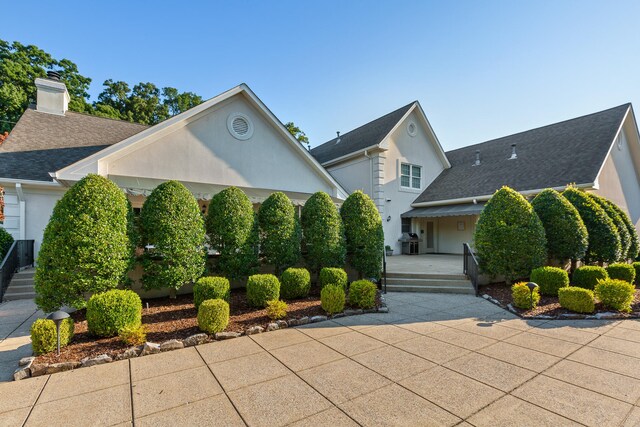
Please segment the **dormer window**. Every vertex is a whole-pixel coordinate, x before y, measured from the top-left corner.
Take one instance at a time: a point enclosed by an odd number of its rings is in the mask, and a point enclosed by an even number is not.
[[[401,165],[400,183],[402,188],[417,189],[421,189],[421,166],[414,165],[403,163]]]

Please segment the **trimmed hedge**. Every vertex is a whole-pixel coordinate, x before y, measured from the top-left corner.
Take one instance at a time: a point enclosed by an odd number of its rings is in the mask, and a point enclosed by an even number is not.
[[[369,309],[375,307],[375,300],[377,293],[377,286],[369,280],[359,280],[351,283],[349,289],[349,301],[351,305],[364,309]]]
[[[616,279],[623,280],[629,283],[633,284],[636,276],[636,270],[633,265],[628,264],[624,263],[615,263],[609,265],[606,270],[610,279]]]
[[[560,288],[558,292],[559,302],[562,307],[575,312],[582,313],[592,313],[595,309],[595,301],[594,292],[588,289],[580,288],[582,287],[568,286],[570,287]]]
[[[48,319],[38,319],[31,325],[30,332],[33,351],[36,355],[48,353],[57,349],[57,334],[55,322]],[[60,327],[60,342],[61,348],[67,345],[73,337],[74,333],[74,321],[70,318],[62,320]]]
[[[130,290],[119,290],[117,289],[93,295],[88,301],[86,311],[86,316],[89,332],[94,335],[105,337],[116,336],[122,329],[136,327],[141,325],[142,305],[140,297],[134,292]]]
[[[523,309],[532,309],[538,306],[540,298],[539,288],[535,288],[532,293],[527,286],[527,282],[519,282],[511,286],[513,305],[516,307]]]
[[[534,269],[531,273],[530,280],[539,285],[541,295],[558,296],[558,289],[569,286],[569,277],[567,272],[560,268],[547,266]]]
[[[600,301],[606,306],[622,312],[629,312],[634,298],[635,288],[632,284],[622,280],[612,279],[608,279],[599,282],[595,288],[595,294]]]
[[[7,232],[4,228],[0,227],[0,263],[4,258],[4,257],[14,241],[13,237]]]
[[[297,263],[301,255],[301,231],[296,211],[291,201],[283,192],[274,192],[262,204],[257,216],[260,232],[260,248],[267,264],[274,265],[276,274],[280,274],[285,269]]]
[[[630,239],[630,243],[629,248],[626,255],[626,259],[636,260],[640,251],[640,243],[637,231],[635,227],[628,214],[613,202],[610,202],[612,207],[618,214],[624,223],[626,227],[629,234]]]
[[[326,192],[315,192],[306,202],[302,209],[301,222],[303,233],[302,247],[306,251],[305,258],[310,270],[316,272],[323,267],[336,267],[344,265],[346,252],[344,230],[343,224],[339,213],[332,199]]]
[[[292,299],[303,298],[308,296],[311,284],[310,277],[310,273],[305,268],[287,268],[282,274],[280,278],[281,285],[280,290],[280,298],[289,300]]]
[[[578,268],[573,272],[572,279],[572,285],[586,289],[593,290],[599,281],[608,279],[609,277],[607,270],[602,267],[598,266],[583,266]]]
[[[288,305],[284,301],[278,300],[271,300],[267,302],[267,315],[270,319],[275,320],[282,319],[287,316]]]
[[[246,293],[247,301],[252,307],[263,308],[267,306],[267,302],[271,300],[278,300],[280,295],[280,282],[276,276],[269,274],[257,274],[249,277],[247,282]]]
[[[328,285],[338,285],[342,286],[345,291],[347,290],[348,279],[347,274],[345,270],[341,268],[326,267],[321,269],[319,277],[320,287],[322,288]]]
[[[640,262],[635,262],[631,265],[634,267],[635,271],[635,280],[634,282],[636,286],[639,286],[640,284]]]
[[[330,315],[344,311],[345,301],[345,292],[343,286],[330,284],[322,288],[321,293],[321,305],[324,310]]]
[[[487,203],[482,212],[477,224],[474,236],[475,246],[479,257],[480,267],[483,272],[493,277],[503,275],[508,281],[527,276],[531,270],[544,265],[547,259],[545,231],[542,223],[527,200],[519,193],[506,186],[496,192]]]
[[[203,301],[210,299],[222,299],[229,303],[230,297],[230,285],[229,280],[223,277],[205,276],[207,277],[202,277],[194,284],[193,289],[194,304],[197,309]]]
[[[627,259],[627,254],[630,248],[631,242],[631,237],[625,223],[620,216],[614,206],[614,204],[609,200],[589,192],[589,196],[599,204],[612,221],[618,234],[620,242],[620,255],[619,260],[623,261]]]
[[[212,334],[224,331],[228,324],[230,311],[228,303],[221,299],[210,299],[202,302],[199,307],[197,316],[198,326],[202,331]]]

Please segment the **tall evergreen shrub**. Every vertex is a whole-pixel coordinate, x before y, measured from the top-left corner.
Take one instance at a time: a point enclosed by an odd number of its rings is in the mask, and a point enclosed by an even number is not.
[[[302,209],[301,220],[303,235],[303,247],[306,251],[305,257],[310,270],[317,272],[322,267],[340,267],[344,265],[346,252],[345,245],[344,229],[340,215],[330,196],[323,192],[315,192],[307,201]]]
[[[590,194],[588,195],[602,208],[612,221],[618,234],[620,241],[620,255],[619,260],[626,260],[631,244],[631,237],[625,223],[618,213],[618,211],[614,208],[614,204],[605,198],[594,194]]]
[[[612,209],[615,210],[623,222],[629,234],[630,243],[626,255],[625,259],[635,260],[637,258],[640,251],[640,244],[637,230],[635,226],[631,220],[628,214],[617,205],[609,200],[609,203]]]
[[[278,275],[287,268],[295,264],[300,259],[300,246],[301,232],[295,208],[287,196],[281,192],[275,192],[264,201],[260,208],[258,215],[258,221],[260,232],[260,247],[267,263],[275,266],[275,271]]]

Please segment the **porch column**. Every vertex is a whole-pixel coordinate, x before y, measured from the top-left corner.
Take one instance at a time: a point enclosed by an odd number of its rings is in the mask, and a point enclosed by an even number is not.
[[[372,155],[373,193],[373,200],[382,218],[384,219],[385,196],[384,195],[384,169],[386,156],[383,151]]]

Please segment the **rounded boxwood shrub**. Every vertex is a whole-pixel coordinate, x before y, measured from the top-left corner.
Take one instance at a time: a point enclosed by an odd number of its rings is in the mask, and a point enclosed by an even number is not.
[[[384,248],[384,235],[381,217],[372,199],[362,191],[358,190],[347,197],[340,209],[340,213],[344,226],[346,241],[347,257],[349,262],[358,272],[360,277],[379,278],[382,268],[382,252]]]
[[[15,240],[13,238],[4,228],[0,227],[0,263]]]
[[[336,267],[344,265],[346,251],[345,246],[344,227],[339,213],[332,199],[326,192],[315,192],[306,202],[302,209],[301,220],[303,235],[302,245],[305,252],[305,257],[307,264],[312,271],[316,272],[322,267]]]
[[[322,288],[328,285],[341,285],[346,292],[348,280],[346,271],[341,268],[325,267],[321,269],[319,277],[320,287]]]
[[[294,299],[306,297],[309,293],[311,284],[309,271],[303,268],[287,268],[282,274],[280,278],[281,285],[280,288],[280,297],[283,299]]]
[[[197,309],[203,301],[210,299],[222,299],[229,302],[230,298],[230,284],[227,278],[221,277],[206,276],[208,277],[202,277],[194,284],[193,288],[194,304]]]
[[[375,307],[375,300],[377,293],[377,286],[369,280],[359,280],[351,283],[349,289],[349,301],[351,305],[364,309],[369,309]]]
[[[600,301],[606,306],[619,311],[628,312],[631,310],[631,304],[634,298],[635,288],[632,284],[622,280],[611,279],[599,281],[595,288],[595,294]]]
[[[186,283],[194,281],[202,275],[205,265],[205,237],[204,222],[196,199],[184,185],[176,181],[168,181],[155,188],[145,201],[141,211],[140,219],[142,230],[142,239],[145,245],[152,245],[153,249],[145,251],[143,258],[143,263],[144,272],[142,280],[145,289],[155,289],[168,288],[173,296],[176,290]]]
[[[479,218],[474,235],[475,247],[477,251],[481,270],[492,277],[503,275],[508,281],[527,276],[531,270],[544,265],[547,258],[545,233],[543,225],[531,206],[522,195],[508,187],[503,187],[493,195],[484,208]]]
[[[86,311],[86,316],[89,332],[94,335],[106,337],[115,336],[124,328],[135,328],[141,324],[142,304],[140,297],[134,292],[130,290],[120,290],[116,289],[101,293],[95,294],[88,300]]]
[[[604,280],[609,278],[607,271],[603,267],[597,266],[583,266],[578,268],[573,272],[572,279],[572,284],[577,287],[591,290],[595,289],[596,284],[601,280]]]
[[[582,287],[568,286],[570,287],[560,288],[558,292],[559,302],[562,307],[575,312],[582,313],[592,313],[595,309],[595,301],[594,292],[588,289],[580,288]]]
[[[214,196],[209,204],[206,219],[206,226],[211,246],[219,253],[215,267],[216,271],[220,274],[233,280],[242,279],[256,272],[259,264],[257,251],[258,237],[257,225],[252,203],[243,191],[235,187],[230,187],[223,190]]]
[[[300,259],[301,231],[296,211],[291,201],[283,192],[275,192],[263,202],[258,213],[258,221],[260,232],[260,249],[267,264],[273,264],[276,274],[280,274],[285,269],[293,265]]]
[[[269,274],[257,274],[249,277],[247,282],[246,291],[246,295],[249,305],[256,307],[263,308],[267,306],[267,302],[271,300],[278,300],[280,295],[280,282],[276,276]]]
[[[31,326],[30,332],[33,351],[37,355],[48,353],[57,349],[57,336],[56,325],[52,320],[46,319],[37,319]],[[62,321],[60,325],[60,344],[62,348],[67,345],[73,337],[74,333],[74,321],[70,317]]]
[[[626,227],[629,234],[630,244],[625,259],[629,259],[634,260],[637,258],[640,251],[640,243],[637,231],[627,212],[623,211],[619,206],[612,202],[610,202],[611,207],[616,211],[622,220]]]
[[[516,307],[523,309],[532,309],[538,306],[540,298],[539,288],[535,288],[532,294],[527,286],[527,282],[519,282],[511,286],[513,305]]]
[[[567,272],[560,268],[547,266],[534,269],[531,273],[530,280],[539,285],[541,294],[545,295],[554,296],[558,296],[558,289],[569,286],[569,277]]]
[[[639,286],[640,284],[640,262],[635,262],[631,265],[634,267],[635,271],[635,278],[634,282],[636,286]]]
[[[209,299],[202,302],[199,307],[197,316],[198,326],[202,331],[212,334],[224,331],[228,324],[230,311],[228,303],[221,299]]]
[[[617,232],[615,225],[600,205],[586,193],[574,187],[568,187],[562,194],[578,211],[588,231],[588,247],[585,256],[586,262],[614,262],[620,258],[621,252],[620,238]]]
[[[330,284],[322,288],[321,293],[321,305],[324,310],[330,315],[344,311],[345,301],[345,292],[343,287],[339,285],[334,285]]]
[[[549,258],[563,261],[567,259],[577,260],[584,258],[588,244],[588,235],[586,227],[576,208],[564,197],[554,189],[546,189],[540,193],[532,200],[531,204],[543,224],[547,241],[547,250]]]
[[[609,278],[623,280],[629,283],[633,283],[636,275],[636,271],[633,265],[628,264],[624,263],[613,263],[606,268]]]
[[[612,221],[614,225],[620,241],[620,255],[619,260],[626,260],[628,251],[629,251],[631,243],[631,237],[625,223],[613,206],[615,205],[607,199],[592,193],[588,195],[602,208]]]
[[[270,319],[275,320],[282,319],[287,316],[288,305],[284,301],[276,300],[272,300],[267,302],[267,315]]]
[[[44,312],[52,312],[65,305],[80,309],[86,306],[85,293],[103,292],[115,288],[124,281],[130,265],[131,250],[127,226],[128,206],[126,196],[113,182],[102,176],[91,174],[83,178],[71,187],[56,204],[48,224],[45,229],[42,243],[38,256],[35,277],[36,303]]]

